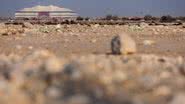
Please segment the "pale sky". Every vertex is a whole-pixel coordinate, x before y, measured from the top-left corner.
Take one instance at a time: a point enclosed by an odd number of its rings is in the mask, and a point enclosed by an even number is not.
[[[83,16],[95,17],[100,16],[104,16],[108,14],[110,14],[122,16],[138,16],[142,15],[149,14],[156,16],[166,15],[181,16],[185,16],[185,0],[1,0],[0,5],[0,16],[14,16],[14,12],[23,8],[27,7],[31,7],[37,5],[49,5],[54,4],[52,5],[62,6],[73,10],[79,14]]]

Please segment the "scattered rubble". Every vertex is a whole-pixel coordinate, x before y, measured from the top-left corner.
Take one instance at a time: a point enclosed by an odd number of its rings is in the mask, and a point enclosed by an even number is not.
[[[0,34],[5,36],[10,35],[15,35],[24,33],[25,30],[19,26],[8,25],[7,27],[7,25],[3,27],[0,27],[4,29],[0,29]]]
[[[180,38],[184,38],[183,34],[185,33],[184,29],[180,26],[150,26],[144,23],[137,25],[111,25],[91,24],[81,25],[77,24],[71,25],[41,25],[25,23],[25,26],[19,25],[8,25],[0,24],[0,34],[9,35],[8,37],[1,36],[3,45],[1,47],[8,47],[13,46],[13,50],[11,50],[6,53],[7,48],[1,50],[0,59],[0,104],[15,104],[13,103],[36,104],[179,104],[184,104],[185,84],[185,62],[183,57],[178,57],[171,55],[168,56],[140,53],[140,47],[136,46],[137,41],[141,45],[152,45],[160,41],[164,36],[168,40],[173,39],[178,42],[174,34],[181,33],[179,34]],[[94,50],[98,50],[98,48],[104,48],[103,44],[107,46],[101,54],[92,53],[84,54],[79,54],[72,51],[72,55],[64,55],[63,51],[69,52],[70,48],[78,48],[78,51],[85,50],[85,48],[95,48]],[[58,53],[63,54],[60,56],[48,51],[52,47],[51,51],[61,48]],[[27,49],[26,54],[15,54],[19,51],[22,52]],[[131,35],[124,34],[115,35],[124,31]],[[112,54],[105,54],[105,52],[110,52],[112,48]],[[49,49],[47,50],[34,51],[38,49]],[[137,52],[136,48],[139,49],[137,54],[132,54]],[[96,47],[96,45],[102,45],[101,47]],[[78,44],[79,41],[84,44]],[[120,54],[118,55],[111,55],[113,54]],[[126,55],[131,53],[131,55]]]

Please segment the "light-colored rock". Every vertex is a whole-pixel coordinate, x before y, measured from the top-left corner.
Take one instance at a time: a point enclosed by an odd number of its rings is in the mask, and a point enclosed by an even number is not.
[[[20,35],[24,37],[28,35],[24,33]]]
[[[5,36],[8,35],[10,34],[8,34],[6,29],[0,29],[0,34]]]
[[[150,26],[146,23],[144,22],[143,22],[138,25],[143,28]]]
[[[4,28],[5,26],[5,24],[4,23],[0,23],[0,28]]]
[[[182,27],[185,28],[185,23],[183,23]]]
[[[16,45],[17,50],[18,49],[22,49],[22,46],[20,45]]]
[[[57,58],[56,57],[52,57],[48,59],[47,60],[45,64],[45,67],[48,72],[52,73],[56,73],[60,71],[61,71],[62,65],[61,61]]]
[[[27,28],[32,29],[33,27],[33,25],[32,24],[28,22],[24,22],[22,25],[23,28]]]
[[[55,27],[57,32],[63,32],[59,29],[61,29],[61,25],[59,24],[58,23]]]
[[[58,23],[56,26],[56,29],[60,29],[61,27],[60,23],[59,25]]]
[[[96,25],[93,25],[90,27],[97,28],[101,25],[97,24],[94,24]]]
[[[98,41],[96,39],[92,39],[91,41],[92,43],[96,43]]]
[[[145,45],[151,45],[155,44],[155,41],[151,40],[144,40],[143,43]]]
[[[28,49],[32,50],[33,48],[33,46],[29,46]]]
[[[121,33],[123,34],[120,34],[114,37],[113,38],[111,42],[111,47],[113,55],[114,54],[122,54],[124,55],[136,53],[137,49],[136,48],[136,44],[134,40],[127,34],[125,33]]]

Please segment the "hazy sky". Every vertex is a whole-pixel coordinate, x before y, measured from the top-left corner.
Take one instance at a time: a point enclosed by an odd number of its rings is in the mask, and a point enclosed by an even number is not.
[[[185,0],[2,0],[0,2],[0,16],[14,16],[14,13],[15,11],[25,7],[29,7],[40,4],[42,5],[49,5],[51,4],[64,7],[69,8],[75,11],[79,14],[83,16],[91,16],[89,17],[96,16],[103,16],[107,14],[113,14],[123,16],[133,16],[149,14],[157,16],[171,14],[169,15],[173,15],[180,16],[178,15],[185,16]]]

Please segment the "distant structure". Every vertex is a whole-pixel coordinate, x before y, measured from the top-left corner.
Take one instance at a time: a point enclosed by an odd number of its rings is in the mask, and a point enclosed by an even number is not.
[[[21,10],[17,11],[16,10],[15,17],[16,18],[44,18],[42,17],[47,18],[56,18],[71,19],[76,19],[78,15],[78,14],[69,9],[65,8],[63,8],[51,5],[49,6],[43,6],[37,5],[39,6],[35,6],[30,8],[25,8]]]

